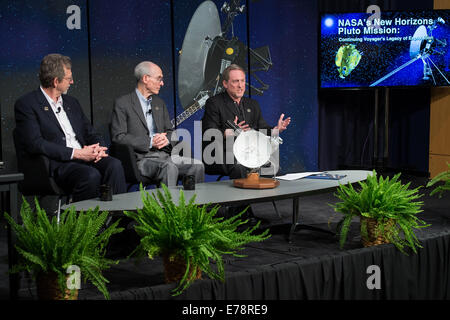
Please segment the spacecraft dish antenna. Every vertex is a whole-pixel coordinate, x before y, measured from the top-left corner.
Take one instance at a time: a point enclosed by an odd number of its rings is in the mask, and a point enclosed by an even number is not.
[[[410,46],[410,57],[413,58],[417,57],[422,51],[425,47],[426,45],[428,36],[426,27],[422,25],[422,26],[418,27],[415,32],[411,41]]]
[[[216,6],[213,2],[208,0],[199,5],[192,17],[188,27],[183,41],[181,53],[179,58],[178,81],[179,98],[184,110],[193,103],[203,88],[205,80],[205,73],[207,57],[210,48],[212,44],[212,40],[221,34],[221,25],[218,11]]]

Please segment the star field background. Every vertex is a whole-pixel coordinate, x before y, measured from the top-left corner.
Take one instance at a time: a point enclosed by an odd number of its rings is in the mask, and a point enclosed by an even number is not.
[[[262,0],[250,5],[250,47],[257,48],[265,45],[269,45],[273,63],[273,67],[267,72],[259,75],[263,82],[269,84],[269,89],[261,96],[252,96],[259,101],[264,117],[269,124],[275,125],[281,113],[292,118],[290,126],[281,135],[284,141],[280,148],[280,165],[283,173],[317,170],[318,162],[318,119],[317,80],[317,14],[318,10],[316,1],[278,1]]]
[[[136,64],[143,60],[150,60],[160,65],[166,79],[159,95],[165,100],[172,118],[184,111],[178,99],[177,84],[178,55],[191,17],[202,0],[121,1],[117,0],[71,0],[37,1],[0,1],[0,18],[2,51],[0,49],[0,97],[2,121],[2,157],[6,164],[6,171],[16,171],[15,154],[11,134],[14,127],[14,102],[22,95],[39,87],[38,75],[39,63],[44,55],[55,52],[70,56],[73,62],[74,85],[69,89],[69,94],[79,99],[84,111],[99,131],[109,140],[109,125],[114,99],[133,90],[135,86],[133,71]],[[285,143],[281,146],[281,166],[283,173],[317,169],[318,147],[317,76],[317,3],[311,0],[285,0],[279,1],[262,0],[258,1],[240,1],[247,6],[245,12],[234,19],[234,34],[243,43],[252,48],[269,46],[273,65],[270,70],[257,74],[270,88],[261,96],[251,96],[259,101],[264,117],[269,124],[275,125],[281,113],[292,118],[291,126],[281,135]],[[69,5],[78,5],[81,10],[81,30],[69,30],[66,26],[67,15],[66,10]],[[204,115],[202,109],[180,125],[193,133],[193,123]],[[226,17],[220,10],[225,0],[215,2],[223,25]]]

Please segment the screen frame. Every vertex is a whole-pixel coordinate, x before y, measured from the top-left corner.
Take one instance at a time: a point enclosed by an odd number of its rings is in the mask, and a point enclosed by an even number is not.
[[[321,47],[322,41],[322,19],[324,15],[351,14],[360,14],[369,13],[362,11],[355,11],[320,11],[317,24],[317,29],[318,33],[317,38],[317,62],[318,60],[317,69],[317,87],[319,91],[340,90],[346,90],[350,91],[357,90],[370,90],[388,88],[396,89],[421,88],[450,88],[450,84],[448,85],[433,85],[432,83],[428,84],[416,85],[379,85],[371,87],[372,86],[357,86],[339,87],[335,86],[331,87],[322,87],[321,73],[322,61]],[[384,12],[399,13],[409,13],[432,12],[448,12],[450,15],[450,9],[413,9],[411,10],[384,10]],[[450,49],[450,43],[446,42],[449,49]],[[446,25],[450,25],[450,20],[449,22],[446,21]]]

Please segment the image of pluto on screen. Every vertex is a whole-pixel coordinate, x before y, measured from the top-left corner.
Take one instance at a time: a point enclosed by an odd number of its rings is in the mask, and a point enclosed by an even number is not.
[[[371,19],[369,13],[322,14],[320,22],[320,58],[319,68],[321,88],[339,88],[405,86],[450,86],[450,10],[430,10],[413,12],[389,11],[383,12],[375,19]]]

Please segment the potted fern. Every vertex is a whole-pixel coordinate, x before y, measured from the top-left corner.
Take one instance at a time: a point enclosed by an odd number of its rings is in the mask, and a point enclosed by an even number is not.
[[[434,185],[439,182],[443,182],[443,184],[441,184],[434,188],[430,194],[432,196],[437,193],[438,193],[439,198],[441,198],[443,193],[444,192],[450,190],[450,163],[447,163],[449,169],[438,174],[431,180],[427,183],[426,187],[430,187]]]
[[[35,198],[36,209],[32,209],[27,201],[23,199],[20,214],[22,221],[21,226],[5,212],[5,217],[17,237],[16,248],[19,255],[17,264],[9,272],[16,272],[27,271],[31,273],[36,282],[38,298],[48,300],[77,299],[78,291],[74,283],[69,281],[77,279],[67,272],[71,270],[79,271],[85,283],[88,279],[109,300],[109,294],[106,287],[107,280],[102,274],[102,270],[109,268],[111,264],[117,263],[105,257],[105,248],[111,236],[124,230],[117,227],[119,221],[114,222],[107,228],[103,228],[108,215],[107,211],[100,213],[98,208],[84,212],[77,213],[74,207],[65,210],[61,215],[59,224],[55,216],[50,220]]]
[[[392,243],[405,254],[404,246],[409,247],[416,253],[421,246],[414,232],[415,229],[430,226],[416,216],[421,211],[423,201],[415,201],[422,196],[418,192],[420,187],[409,189],[410,183],[403,184],[399,181],[400,173],[391,178],[378,177],[375,169],[372,175],[368,176],[367,180],[359,183],[360,189],[356,190],[351,184],[339,186],[335,195],[340,201],[332,206],[336,212],[341,212],[343,216],[337,225],[338,233],[340,237],[340,248],[344,246],[353,217],[360,217],[360,232],[364,247],[386,243]]]
[[[224,264],[222,256],[226,254],[238,257],[244,257],[235,252],[242,249],[244,245],[250,242],[262,241],[270,237],[268,229],[258,234],[253,234],[258,227],[259,223],[238,233],[237,228],[247,222],[239,219],[246,210],[231,218],[215,217],[219,207],[215,206],[209,211],[210,205],[199,206],[195,204],[195,194],[186,205],[183,190],[180,190],[178,205],[173,202],[171,194],[166,186],[162,185],[163,193],[157,188],[156,195],[152,196],[143,189],[141,184],[140,190],[143,204],[143,208],[133,212],[123,212],[136,221],[135,230],[142,240],[134,252],[141,257],[146,254],[151,259],[158,255],[163,257],[165,269],[165,283],[179,282],[177,287],[172,292],[173,296],[181,293],[197,279],[201,278],[202,272],[214,279],[224,280]],[[215,271],[211,266],[211,262],[215,262],[216,266]]]

